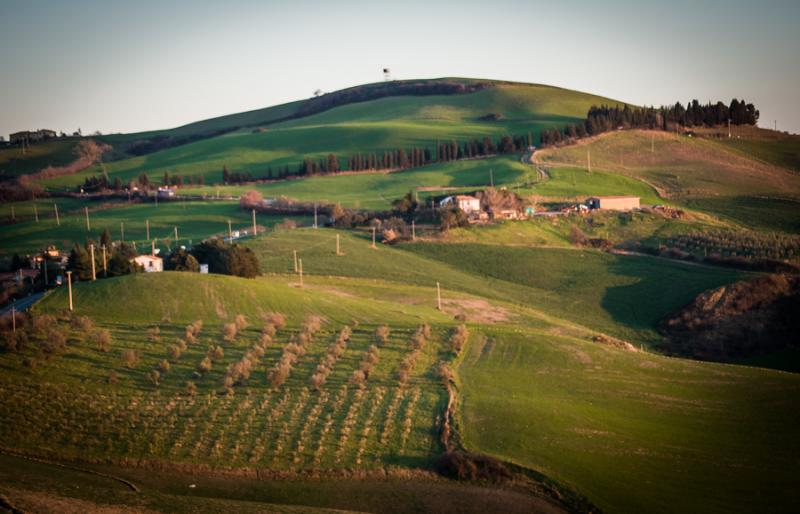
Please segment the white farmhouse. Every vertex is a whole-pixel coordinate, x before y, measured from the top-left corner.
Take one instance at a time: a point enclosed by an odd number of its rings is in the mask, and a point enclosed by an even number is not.
[[[134,258],[133,261],[137,264],[143,267],[145,272],[163,272],[163,258],[152,255],[141,255]]]
[[[459,208],[467,214],[474,213],[480,211],[480,199],[467,195],[457,195],[455,196],[449,196],[442,200],[439,205],[442,208],[455,206]]]

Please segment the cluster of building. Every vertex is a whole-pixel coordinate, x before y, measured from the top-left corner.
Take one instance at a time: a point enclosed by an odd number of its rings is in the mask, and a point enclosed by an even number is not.
[[[9,135],[9,143],[13,145],[18,144],[24,144],[26,145],[50,139],[56,138],[57,134],[55,131],[47,129],[41,129],[33,131],[20,131]]]
[[[497,208],[489,207],[485,210],[482,208],[480,199],[470,195],[456,195],[446,197],[439,202],[439,207],[444,208],[457,207],[465,213],[471,222],[476,222],[492,220],[513,220],[524,219],[526,216],[526,211],[513,208]]]
[[[488,207],[484,209],[479,198],[469,195],[453,195],[442,199],[439,203],[440,208],[457,207],[465,213],[471,222],[477,222],[493,220],[517,220],[540,214],[563,214],[570,211],[588,211],[597,209],[619,211],[628,211],[640,209],[640,198],[635,196],[596,196],[588,198],[585,203],[577,205],[572,209],[550,213],[538,213],[533,206],[527,206],[521,209],[513,208],[496,208]]]

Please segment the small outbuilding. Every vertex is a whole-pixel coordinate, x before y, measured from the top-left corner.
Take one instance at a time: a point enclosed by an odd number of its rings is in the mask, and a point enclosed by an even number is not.
[[[623,211],[627,211],[640,208],[640,198],[635,196],[596,196],[587,199],[587,204],[590,209],[601,209]]]
[[[157,193],[158,197],[162,199],[169,198],[174,198],[176,193],[174,188],[166,187],[159,187],[157,191]]]
[[[133,261],[138,265],[142,266],[145,272],[163,272],[163,258],[152,255],[141,255],[134,258]]]

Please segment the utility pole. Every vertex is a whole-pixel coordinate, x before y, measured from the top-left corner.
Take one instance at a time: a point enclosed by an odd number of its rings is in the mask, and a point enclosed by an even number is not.
[[[442,310],[441,303],[441,291],[440,284],[437,280],[436,287],[437,285],[437,308],[440,312]]]
[[[12,306],[11,310],[12,318],[12,332],[15,333],[16,333],[16,311],[15,307]]]
[[[300,285],[301,289],[304,285],[303,284],[303,272],[302,259],[301,259],[297,262],[299,262],[299,273]]]
[[[146,239],[149,240],[150,240],[150,230],[149,219],[147,219],[146,222]]]
[[[174,228],[174,237],[176,245],[177,248],[178,240],[178,228],[176,225]]]
[[[121,238],[121,242],[124,243],[124,222],[120,222]]]
[[[91,231],[89,214],[88,211],[88,207],[84,207],[85,212],[86,224],[87,228],[87,232],[90,231]]]
[[[257,230],[256,213],[255,209],[252,209],[253,232],[253,234],[254,238],[257,234]]]
[[[341,255],[340,250],[340,235],[338,234],[336,234],[336,254],[337,256]]]
[[[155,256],[155,241],[153,240],[151,240],[151,255]]]
[[[373,249],[376,248],[376,227],[373,226],[372,229],[372,247]]]
[[[777,133],[777,120],[774,120],[774,129]]]
[[[102,246],[103,264],[104,276],[107,277],[107,265],[106,250],[106,246],[104,245]]]
[[[298,265],[297,251],[295,250],[293,250],[294,266],[294,271],[296,274],[299,270]]]
[[[66,272],[68,284],[69,307],[69,311],[73,311],[73,301],[72,292],[71,277],[72,271],[68,271]]]
[[[95,247],[93,243],[91,244],[90,245],[91,261],[92,273],[92,281],[96,281],[95,254]]]
[[[46,248],[43,252],[43,268],[44,282],[45,288],[48,284],[47,269],[47,255]]]
[[[232,231],[231,220],[229,219],[227,220],[228,226],[228,228],[229,242],[232,243]]]
[[[490,187],[494,187],[493,174],[493,170],[491,167],[489,171],[490,177]]]
[[[313,228],[316,229],[318,228],[318,220],[317,205],[315,202],[314,207],[314,219]]]
[[[34,202],[33,206],[34,208],[35,220],[37,223],[39,222],[38,209],[36,204]]]
[[[56,217],[57,226],[60,226],[60,220],[57,205],[58,204],[54,203],[55,219]]]
[[[730,138],[732,137],[731,128],[731,120],[729,117],[727,121],[728,129],[728,138]]]
[[[416,239],[415,222],[415,220],[412,220],[412,240],[415,241]]]

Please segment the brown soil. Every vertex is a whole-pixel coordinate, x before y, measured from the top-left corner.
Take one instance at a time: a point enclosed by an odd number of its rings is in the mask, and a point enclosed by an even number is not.
[[[8,488],[3,489],[9,502],[14,508],[26,513],[57,514],[83,514],[87,513],[106,514],[156,514],[156,511],[139,507],[132,507],[121,505],[100,504],[80,499],[42,492]]]
[[[511,313],[504,308],[491,304],[487,301],[482,299],[442,299],[442,310],[454,316],[463,315],[467,321],[474,322],[492,324],[506,321],[511,317]]]

